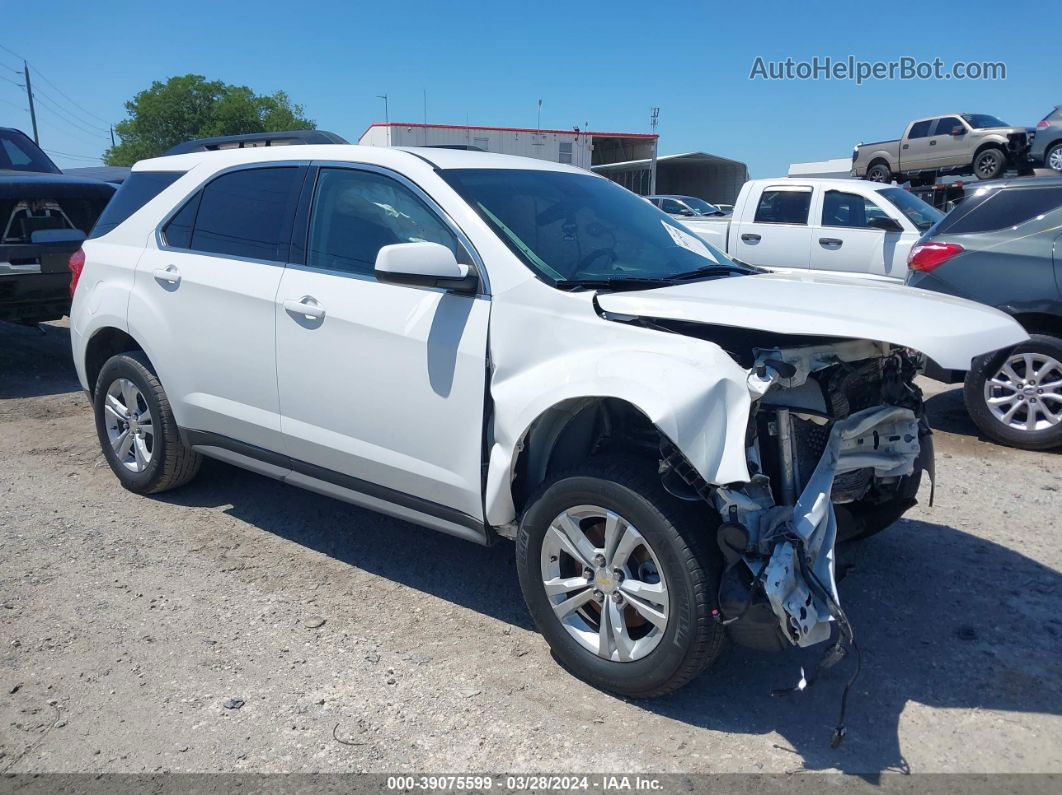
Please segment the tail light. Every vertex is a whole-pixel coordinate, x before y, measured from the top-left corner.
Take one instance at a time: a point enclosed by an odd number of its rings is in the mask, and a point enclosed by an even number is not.
[[[963,252],[964,248],[960,245],[951,243],[925,243],[916,245],[911,249],[908,259],[908,269],[929,273],[957,255]]]
[[[1050,126],[1047,120],[1041,120],[1036,127],[1038,129],[1046,129]]]
[[[68,267],[71,273],[70,290],[71,299],[72,299],[85,264],[85,254],[83,249],[79,249],[70,256],[68,263]]]

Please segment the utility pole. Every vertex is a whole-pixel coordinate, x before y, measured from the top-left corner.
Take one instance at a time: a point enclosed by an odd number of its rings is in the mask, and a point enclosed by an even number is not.
[[[110,136],[112,148],[116,146],[114,134],[114,129],[112,125],[110,128]]]
[[[650,176],[649,195],[656,195],[657,171],[658,137],[653,139],[653,149],[650,166]],[[658,127],[659,111],[659,107],[651,107],[651,128],[655,136]]]
[[[385,106],[385,124],[389,127],[389,119],[388,98],[388,94],[382,95],[377,95],[377,98],[383,99]]]
[[[29,105],[29,110],[31,117],[34,143],[39,146],[39,141],[38,132],[31,82],[30,73],[28,67],[28,63],[24,60],[24,68],[25,86],[27,93]]]
[[[538,99],[537,129],[541,131],[541,110],[543,101],[542,99]]]

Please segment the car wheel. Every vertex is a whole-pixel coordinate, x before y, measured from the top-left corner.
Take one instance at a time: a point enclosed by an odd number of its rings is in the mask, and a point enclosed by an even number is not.
[[[973,163],[973,169],[976,176],[981,180],[989,180],[998,178],[1002,176],[1006,167],[1006,160],[1003,152],[995,148],[988,148],[977,154]]]
[[[1049,168],[1062,173],[1062,141],[1052,146],[1045,154],[1045,163]]]
[[[94,398],[94,409],[97,431],[104,455],[113,472],[125,488],[139,494],[157,493],[181,486],[193,478],[200,467],[200,456],[180,442],[175,420],[164,390],[145,355],[140,352],[128,352],[113,356],[103,366],[97,381]]]
[[[567,670],[595,687],[629,697],[654,697],[673,691],[697,676],[720,652],[724,637],[724,628],[711,617],[717,598],[720,557],[715,547],[713,516],[673,497],[664,490],[655,469],[628,459],[600,458],[552,479],[534,496],[522,520],[517,540],[517,564],[522,592],[531,615],[558,660]]]
[[[964,400],[972,419],[986,436],[1003,444],[1031,450],[1041,450],[1062,446],[1062,338],[1040,334],[1032,334],[1029,341],[1014,348],[976,359],[965,380]]]
[[[869,168],[866,177],[870,181],[881,183],[890,183],[892,180],[892,174],[889,166],[883,163],[876,163]]]

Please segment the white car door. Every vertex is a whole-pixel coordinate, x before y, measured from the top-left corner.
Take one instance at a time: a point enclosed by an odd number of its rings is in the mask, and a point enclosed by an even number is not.
[[[482,519],[482,475],[489,297],[376,281],[373,268],[378,250],[388,244],[423,241],[442,243],[453,249],[461,261],[471,264],[470,249],[443,214],[419,189],[393,173],[369,166],[322,165],[312,176],[296,222],[292,259],[283,275],[275,306],[277,371],[285,449],[296,472],[452,522]],[[304,256],[299,254],[300,233],[306,241]]]
[[[751,264],[777,269],[791,269],[807,270],[810,265],[811,230],[808,224],[813,191],[811,186],[792,184],[765,185],[755,206],[748,201],[742,211],[742,220],[731,223],[729,255]]]
[[[135,338],[150,341],[149,355],[163,383],[178,423],[200,444],[211,444],[220,437],[275,451],[281,448],[274,337],[274,304],[288,252],[292,219],[306,169],[293,164],[228,170],[210,180],[166,219],[138,263],[128,314],[131,332]]]
[[[812,229],[811,270],[860,276],[870,275],[903,281],[907,271],[906,262],[908,252],[917,235],[899,212],[860,193],[829,189],[823,192],[822,198],[815,210],[816,222]],[[889,219],[903,229],[886,230],[872,225],[873,219]]]

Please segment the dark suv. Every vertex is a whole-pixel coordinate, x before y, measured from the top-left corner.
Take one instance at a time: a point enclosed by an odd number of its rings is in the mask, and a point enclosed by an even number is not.
[[[1029,331],[1030,341],[974,360],[965,378],[964,398],[969,413],[984,434],[1000,442],[1025,449],[1045,449],[1062,446],[1062,177],[1005,180],[977,189],[922,237],[909,256],[908,285],[986,303],[1011,315]],[[957,381],[961,373],[943,373],[944,380]]]

